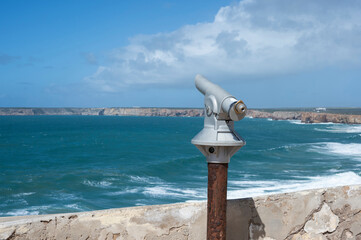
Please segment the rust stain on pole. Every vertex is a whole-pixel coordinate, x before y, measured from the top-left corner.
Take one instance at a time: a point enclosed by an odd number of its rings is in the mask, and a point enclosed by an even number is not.
[[[208,163],[208,194],[207,217],[207,240],[226,240],[226,218],[227,196],[227,177],[228,163]]]

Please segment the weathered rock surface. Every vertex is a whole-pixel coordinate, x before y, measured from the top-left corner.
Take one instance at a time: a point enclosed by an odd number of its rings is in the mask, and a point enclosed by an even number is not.
[[[335,114],[328,113],[308,112],[289,112],[281,111],[269,112],[254,110],[249,110],[247,114],[254,118],[269,118],[275,120],[300,120],[304,123],[316,123],[331,122],[335,123],[354,124],[361,124],[361,115],[357,115]]]
[[[300,234],[302,233],[297,233],[299,234],[295,234],[292,238],[292,240],[327,240],[327,239],[324,235],[320,234],[306,233]]]
[[[329,206],[325,203],[324,203],[320,211],[313,214],[312,219],[308,221],[305,225],[304,230],[308,233],[312,234],[316,234],[328,232],[331,233],[335,231],[339,223],[339,219],[331,210]]]
[[[291,240],[306,240],[313,239],[320,240],[361,239],[361,185],[298,192],[235,200],[229,200],[227,208],[227,240],[240,239],[274,240],[282,239]],[[124,239],[190,239],[198,240],[206,238],[206,202],[198,202],[128,208],[76,213],[33,216],[11,217],[0,218],[0,239]]]
[[[192,116],[194,117],[199,116],[203,116],[203,109],[177,108],[0,108],[0,116],[3,115],[100,115],[123,116],[181,116]]]

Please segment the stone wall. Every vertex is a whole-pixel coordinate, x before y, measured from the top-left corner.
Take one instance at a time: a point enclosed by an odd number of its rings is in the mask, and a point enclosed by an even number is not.
[[[356,186],[347,186],[328,189],[323,189],[234,200],[229,200],[227,210],[227,239],[262,239],[266,240],[279,239],[295,240],[308,239],[333,239],[337,240],[350,239],[361,240],[361,185]],[[206,202],[196,202],[154,206],[150,206],[116,209],[88,212],[35,216],[9,217],[0,218],[0,239],[123,239],[192,239],[197,240],[206,238]]]

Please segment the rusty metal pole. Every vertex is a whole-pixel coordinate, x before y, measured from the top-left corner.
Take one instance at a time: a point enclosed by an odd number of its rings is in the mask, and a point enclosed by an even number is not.
[[[227,197],[227,179],[228,163],[208,163],[208,193],[207,216],[207,240],[226,240],[226,219]]]

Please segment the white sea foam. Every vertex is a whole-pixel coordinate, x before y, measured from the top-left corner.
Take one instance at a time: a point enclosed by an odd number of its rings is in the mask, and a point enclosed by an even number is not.
[[[78,205],[78,204],[68,204],[64,206],[67,208],[68,208],[81,211],[85,210]]]
[[[295,124],[304,124],[306,123],[302,123],[301,120],[288,120],[290,123]]]
[[[122,191],[118,191],[105,193],[105,195],[112,196],[122,195],[127,194],[132,194],[137,193],[141,191],[140,188],[133,188],[131,189],[126,189]]]
[[[340,133],[361,133],[361,126],[359,125],[353,125],[339,124],[335,124],[335,125],[328,127],[325,129],[321,129],[317,128],[314,130],[327,132]]]
[[[229,186],[230,185],[243,186],[265,186],[274,185],[275,182],[273,181],[228,181]]]
[[[39,214],[41,210],[47,210],[53,207],[52,205],[46,205],[42,206],[34,206],[26,208],[20,209],[15,209],[15,210],[4,213],[1,213],[0,211],[0,216],[15,216],[32,215],[37,215]]]
[[[234,189],[242,186],[242,180],[238,186],[233,184],[235,182],[230,182],[230,189],[228,192],[228,198],[232,199],[257,196],[269,194],[278,193],[292,192],[310,189],[333,187],[346,185],[361,184],[361,176],[360,176],[353,172],[343,172],[345,173],[340,173],[329,176],[321,176],[309,177],[308,180],[295,180],[273,181],[267,181],[263,184],[259,184],[256,180],[252,188],[249,183],[246,184],[247,188],[243,189]]]
[[[34,194],[35,194],[35,192],[27,192],[23,193],[14,194],[11,196],[16,197],[28,196]]]
[[[311,151],[321,152],[322,153],[334,155],[341,155],[349,157],[352,157],[356,159],[361,160],[361,144],[355,143],[349,143],[347,144],[330,142],[327,142],[323,143],[319,143],[313,146],[310,150]]]
[[[61,192],[62,191],[57,191],[53,192],[49,194],[46,195],[53,199],[60,200],[68,201],[71,200],[79,200],[79,197],[74,194]]]
[[[107,181],[96,181],[84,180],[83,183],[85,185],[93,187],[106,188],[107,188],[112,185],[112,183]]]
[[[302,124],[302,125],[306,124],[319,125],[333,125],[336,124],[332,122],[328,122],[314,123],[305,123],[300,121],[302,120],[286,120],[289,122],[293,124]]]
[[[139,206],[145,206],[147,204],[141,203],[137,203],[134,205]]]
[[[267,118],[267,121],[273,121],[273,119],[271,118]]]
[[[25,209],[20,209],[12,211],[5,213],[0,213],[0,216],[15,216],[32,215],[37,215],[41,212],[37,211],[32,211]]]
[[[285,145],[277,147],[276,147],[265,149],[259,150],[262,151],[270,151],[282,149],[288,149],[298,145],[301,145],[299,144],[291,144],[289,145]]]
[[[144,188],[143,194],[152,196],[153,197],[162,197],[167,196],[171,197],[192,198],[204,198],[206,195],[206,190],[200,189],[185,189],[175,188],[168,186],[155,186],[153,187],[148,187]]]
[[[134,176],[130,176],[130,180],[131,182],[142,183],[156,184],[163,183],[163,180],[159,179],[161,178],[155,177],[148,177]]]

